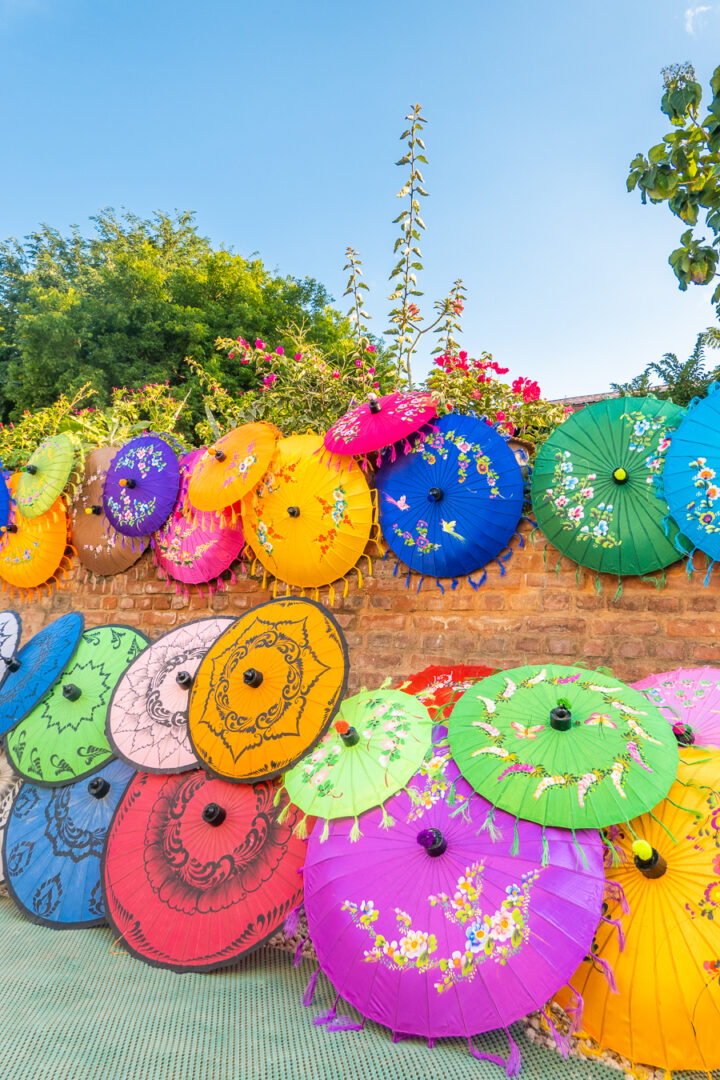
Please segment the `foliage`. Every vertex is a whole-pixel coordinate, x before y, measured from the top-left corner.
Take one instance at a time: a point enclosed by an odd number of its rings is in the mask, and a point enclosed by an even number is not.
[[[50,405],[61,391],[71,396],[87,383],[96,391],[100,408],[109,405],[113,386],[137,388],[150,382],[177,387],[189,377],[183,358],[189,354],[208,365],[234,395],[251,386],[249,372],[214,352],[214,340],[241,331],[247,338],[275,335],[294,323],[304,323],[307,338],[332,356],[347,349],[352,330],[348,321],[330,307],[330,296],[316,280],[272,276],[258,259],[249,260],[223,249],[215,249],[199,235],[191,213],[155,214],[150,220],[106,210],[93,218],[95,233],[86,238],[74,227],[67,236],[45,225],[21,242],[9,240],[0,247],[0,418],[18,419],[25,408],[33,410]],[[190,421],[203,415],[198,382],[191,378]]]
[[[638,154],[632,161],[627,182],[628,191],[639,188],[643,202],[666,203],[670,209],[688,228],[681,234],[681,246],[670,254],[669,261],[678,279],[680,290],[686,290],[689,284],[708,284],[716,277],[720,242],[720,66],[715,70],[711,79],[712,98],[707,115],[700,121],[702,90],[691,64],[682,64],[663,69],[665,89],[660,108],[670,121],[674,129],[646,154]],[[702,212],[705,225],[712,235],[709,244],[704,237],[696,237],[694,230]],[[720,315],[720,285],[712,296]]]
[[[660,361],[649,363],[641,374],[628,382],[619,384],[611,383],[612,390],[626,396],[645,396],[651,393],[658,398],[671,401],[678,405],[685,406],[695,397],[700,397],[705,395],[710,384],[720,378],[720,365],[709,371],[706,366],[705,348],[709,344],[717,344],[720,340],[720,335],[705,332],[698,335],[693,351],[687,360],[681,362],[674,353],[666,353]]]
[[[472,359],[464,350],[457,353],[444,354],[434,359],[435,366],[426,380],[426,387],[437,395],[440,411],[472,412],[486,417],[488,423],[496,425],[501,432],[537,443],[542,442],[573,410],[543,400],[538,383],[525,377],[516,378],[510,385],[501,381],[497,376],[506,375],[509,369],[498,366],[489,353],[482,353],[478,359]]]

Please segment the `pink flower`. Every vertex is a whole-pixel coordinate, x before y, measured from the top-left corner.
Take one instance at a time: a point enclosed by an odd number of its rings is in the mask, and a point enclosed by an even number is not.
[[[376,351],[374,345],[367,345],[366,347],[366,351],[370,352],[374,352]]]
[[[282,346],[278,346],[276,349],[276,354],[280,356],[284,355],[284,350]]]
[[[496,413],[496,421],[501,422],[505,421],[506,419],[506,414],[501,410]]]
[[[357,367],[361,367],[363,362],[361,359],[356,359],[355,362],[355,366]]]
[[[331,374],[332,374],[332,377],[336,379],[340,379],[340,373],[338,370],[334,370]]]
[[[259,338],[257,338],[255,342],[255,348],[259,350],[263,350],[265,349],[265,345],[263,341]]]
[[[297,361],[298,361],[302,359],[302,354],[301,352],[297,352],[295,355],[294,359]]]
[[[373,386],[375,389],[379,389],[379,382],[375,382],[374,381]]]
[[[368,369],[368,373],[369,375],[373,375],[375,372],[375,367],[371,367],[369,368]]]
[[[270,373],[263,378],[263,386],[268,389],[278,378],[277,374],[273,373]]]
[[[460,351],[458,355],[460,360],[462,361],[466,361],[468,356],[467,352],[465,351]]]
[[[233,359],[235,357],[235,353],[234,352],[230,352],[228,355],[230,359]]]

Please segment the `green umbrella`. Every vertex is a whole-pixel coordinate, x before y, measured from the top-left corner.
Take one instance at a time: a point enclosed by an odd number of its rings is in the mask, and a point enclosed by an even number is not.
[[[580,564],[596,570],[621,575],[643,575],[663,568],[679,559],[680,554],[667,533],[664,519],[669,512],[665,503],[657,498],[654,480],[662,471],[671,435],[685,415],[684,408],[652,398],[623,398],[598,402],[569,417],[542,446],[537,457],[532,476],[532,502],[539,528],[558,550]]]
[[[18,511],[22,516],[30,518],[36,517],[48,511],[59,496],[63,494],[71,481],[79,481],[80,477],[76,472],[79,467],[80,447],[70,435],[62,433],[45,439],[30,457],[25,467],[21,470],[15,496]]]
[[[496,806],[520,818],[546,825],[576,829],[599,828],[627,821],[655,806],[667,793],[676,776],[679,750],[671,727],[661,713],[640,693],[602,672],[557,665],[523,667],[497,673],[476,684],[463,695],[453,709],[449,723],[449,743],[458,766],[473,788]]]
[[[42,786],[65,786],[104,767],[113,754],[105,733],[107,711],[113,690],[129,664],[145,646],[149,640],[142,634],[124,625],[113,625],[86,631],[64,673],[30,713],[7,737],[7,753],[13,767],[22,777]]]
[[[381,804],[405,786],[421,765],[430,747],[433,725],[427,708],[415,698],[398,690],[362,691],[343,703],[334,724],[309,755],[285,774],[285,785],[291,802],[308,815],[324,818],[326,823],[321,839],[327,836],[327,822],[332,818],[355,817],[351,840],[359,837],[358,815]],[[385,824],[390,825],[392,820],[384,813]]]

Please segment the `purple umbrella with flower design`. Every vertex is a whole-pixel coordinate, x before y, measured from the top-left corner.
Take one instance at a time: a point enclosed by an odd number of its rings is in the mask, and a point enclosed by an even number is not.
[[[508,1025],[544,1004],[572,976],[576,964],[589,954],[601,914],[604,886],[602,843],[597,832],[580,834],[581,851],[569,831],[541,827],[497,812],[491,828],[483,827],[490,807],[462,778],[447,751],[438,751],[414,779],[410,791],[397,794],[384,805],[395,825],[383,829],[383,813],[373,810],[360,817],[361,839],[350,843],[350,820],[332,822],[326,843],[311,835],[304,874],[308,926],[321,967],[339,994],[363,1015],[403,1035],[468,1037]],[[510,1076],[519,1070],[519,1056],[511,1039],[511,1056],[505,1065]],[[329,1014],[317,1019],[338,1027],[336,1004]]]
[[[132,439],[119,450],[108,470],[105,482],[103,498],[105,512],[113,528],[124,535],[134,537],[145,536],[161,527],[172,511],[176,501],[180,484],[180,470],[176,452],[165,439],[153,434],[149,434]]]

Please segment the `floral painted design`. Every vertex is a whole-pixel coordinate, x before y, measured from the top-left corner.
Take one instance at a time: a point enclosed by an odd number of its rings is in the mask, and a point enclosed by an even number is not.
[[[465,940],[462,948],[453,951],[450,956],[437,956],[438,944],[435,934],[414,926],[411,916],[400,908],[394,909],[398,937],[390,939],[375,930],[374,926],[381,914],[372,900],[345,901],[341,909],[349,912],[354,924],[368,935],[371,944],[364,954],[365,962],[378,963],[395,971],[438,972],[438,981],[433,983],[436,993],[442,993],[461,980],[472,980],[480,966],[489,961],[503,965],[522,948],[530,933],[528,911],[532,887],[542,871],[528,873],[506,887],[504,899],[496,910],[483,912],[480,905],[484,862],[475,862],[458,878],[452,895],[444,893],[432,894],[427,897],[430,906],[439,908],[448,922],[462,928]]]
[[[157,506],[157,500],[155,496],[145,500],[136,498],[124,491],[119,497],[112,496],[106,496],[106,502],[114,521],[119,524],[134,527],[142,527],[154,512]]]
[[[569,450],[555,453],[556,463],[551,484],[546,490],[542,500],[547,504],[551,503],[557,516],[563,523],[564,531],[575,531],[578,539],[606,548],[614,548],[623,543],[611,529],[614,505],[603,503],[593,504],[597,474],[589,472],[579,477],[574,474],[574,467]]]
[[[451,430],[442,433],[430,434],[413,448],[413,453],[419,453],[426,464],[433,465],[439,460],[447,460],[451,447],[457,451],[458,467],[458,483],[464,483],[473,465],[478,475],[485,480],[490,490],[490,497],[502,497],[498,485],[499,476],[493,467],[490,457],[484,454],[480,445],[467,440],[463,435]]]
[[[692,477],[693,484],[698,491],[698,496],[687,504],[686,515],[687,521],[701,526],[704,532],[712,534],[720,531],[720,486],[720,482],[714,469],[709,466],[706,457],[699,457],[689,463],[689,467],[695,471]]]
[[[325,533],[318,534],[316,539],[322,555],[325,556],[331,548],[337,537],[339,529],[343,526],[352,527],[352,522],[348,512],[347,495],[344,487],[340,485],[332,492],[332,503],[318,495],[315,496],[322,509],[323,517],[330,517],[334,525]]]
[[[142,479],[146,479],[151,473],[162,473],[168,465],[160,448],[147,444],[138,446],[130,447],[125,451],[120,452],[113,463],[114,469],[137,470]]]
[[[415,536],[410,530],[403,530],[397,522],[393,522],[393,532],[398,538],[402,540],[404,546],[416,548],[419,555],[425,555],[438,550],[442,546],[436,542],[429,541],[427,536],[429,527],[427,522],[421,519],[416,523],[415,530]]]
[[[452,759],[449,749],[441,750],[435,749],[426,759],[416,774],[413,784],[408,788],[411,793],[412,804],[406,820],[410,822],[423,816],[426,811],[441,801],[458,807],[467,802],[467,797],[460,791],[456,790],[447,775],[447,766]],[[418,786],[418,781],[422,781],[422,787]]]
[[[401,429],[398,438],[402,437],[405,432],[410,433],[435,413],[430,395],[423,394],[397,394],[388,396],[383,403],[381,415],[385,420],[399,422]],[[347,446],[359,437],[373,417],[366,403],[355,407],[333,424],[328,433],[333,443],[342,442]]]

